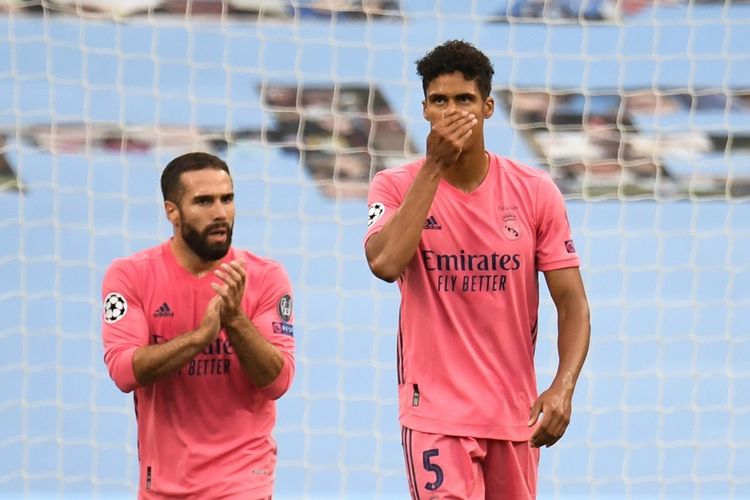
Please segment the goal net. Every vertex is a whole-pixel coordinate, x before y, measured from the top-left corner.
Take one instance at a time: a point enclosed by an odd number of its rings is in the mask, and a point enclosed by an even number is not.
[[[478,0],[424,2],[420,0],[0,0],[0,481],[1,498],[134,498],[138,469],[132,396],[120,394],[105,372],[100,343],[100,283],[111,260],[159,243],[172,234],[162,209],[158,175],[172,157],[193,149],[222,155],[232,168],[237,194],[236,245],[283,262],[294,284],[298,370],[292,389],[278,402],[276,498],[396,499],[408,496],[397,418],[395,340],[399,298],[396,287],[372,278],[361,250],[367,215],[365,197],[372,174],[423,155],[427,127],[421,115],[422,90],[413,62],[438,43],[457,37],[478,45],[494,62],[496,111],[485,127],[487,149],[549,171],[565,195],[592,311],[592,347],[575,395],[573,420],[562,442],[541,452],[540,499],[621,498],[750,498],[750,203],[750,6],[746,1]],[[543,289],[536,359],[540,390],[552,379],[557,362],[555,312]]]

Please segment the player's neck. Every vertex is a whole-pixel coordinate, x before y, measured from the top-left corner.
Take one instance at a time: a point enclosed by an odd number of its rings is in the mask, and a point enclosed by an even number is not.
[[[200,278],[217,267],[220,261],[206,261],[197,256],[187,245],[181,238],[173,237],[170,242],[172,252],[179,265],[195,276]]]
[[[465,151],[460,155],[456,164],[444,173],[444,179],[456,188],[466,193],[470,193],[480,186],[487,174],[489,167],[489,157],[483,147],[469,151]]]

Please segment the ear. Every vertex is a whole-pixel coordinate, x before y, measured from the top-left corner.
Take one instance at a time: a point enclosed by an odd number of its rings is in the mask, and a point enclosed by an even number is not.
[[[428,121],[430,121],[429,120],[427,112],[427,104],[426,99],[422,101],[423,118]]]
[[[484,107],[484,118],[487,119],[491,117],[494,114],[495,104],[494,98],[491,96],[489,96],[485,99],[483,109]]]
[[[177,206],[174,202],[170,201],[165,201],[164,205],[167,218],[171,224],[175,225],[179,224],[180,220],[180,215],[179,210]]]

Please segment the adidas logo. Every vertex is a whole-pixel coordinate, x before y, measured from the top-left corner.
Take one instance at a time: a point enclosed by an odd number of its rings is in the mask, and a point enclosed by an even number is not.
[[[437,219],[433,216],[429,216],[426,220],[423,229],[428,230],[441,230],[442,226],[438,223]]]
[[[171,310],[168,304],[165,302],[156,310],[153,316],[156,317],[172,317],[175,315],[174,314]]]

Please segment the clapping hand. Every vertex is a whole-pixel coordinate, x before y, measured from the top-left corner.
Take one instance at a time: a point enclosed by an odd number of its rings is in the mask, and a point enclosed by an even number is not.
[[[224,283],[212,283],[211,286],[222,299],[221,310],[221,321],[223,325],[229,323],[242,313],[242,300],[244,293],[246,281],[246,274],[243,265],[240,261],[234,260],[228,263],[222,263],[213,273]]]

